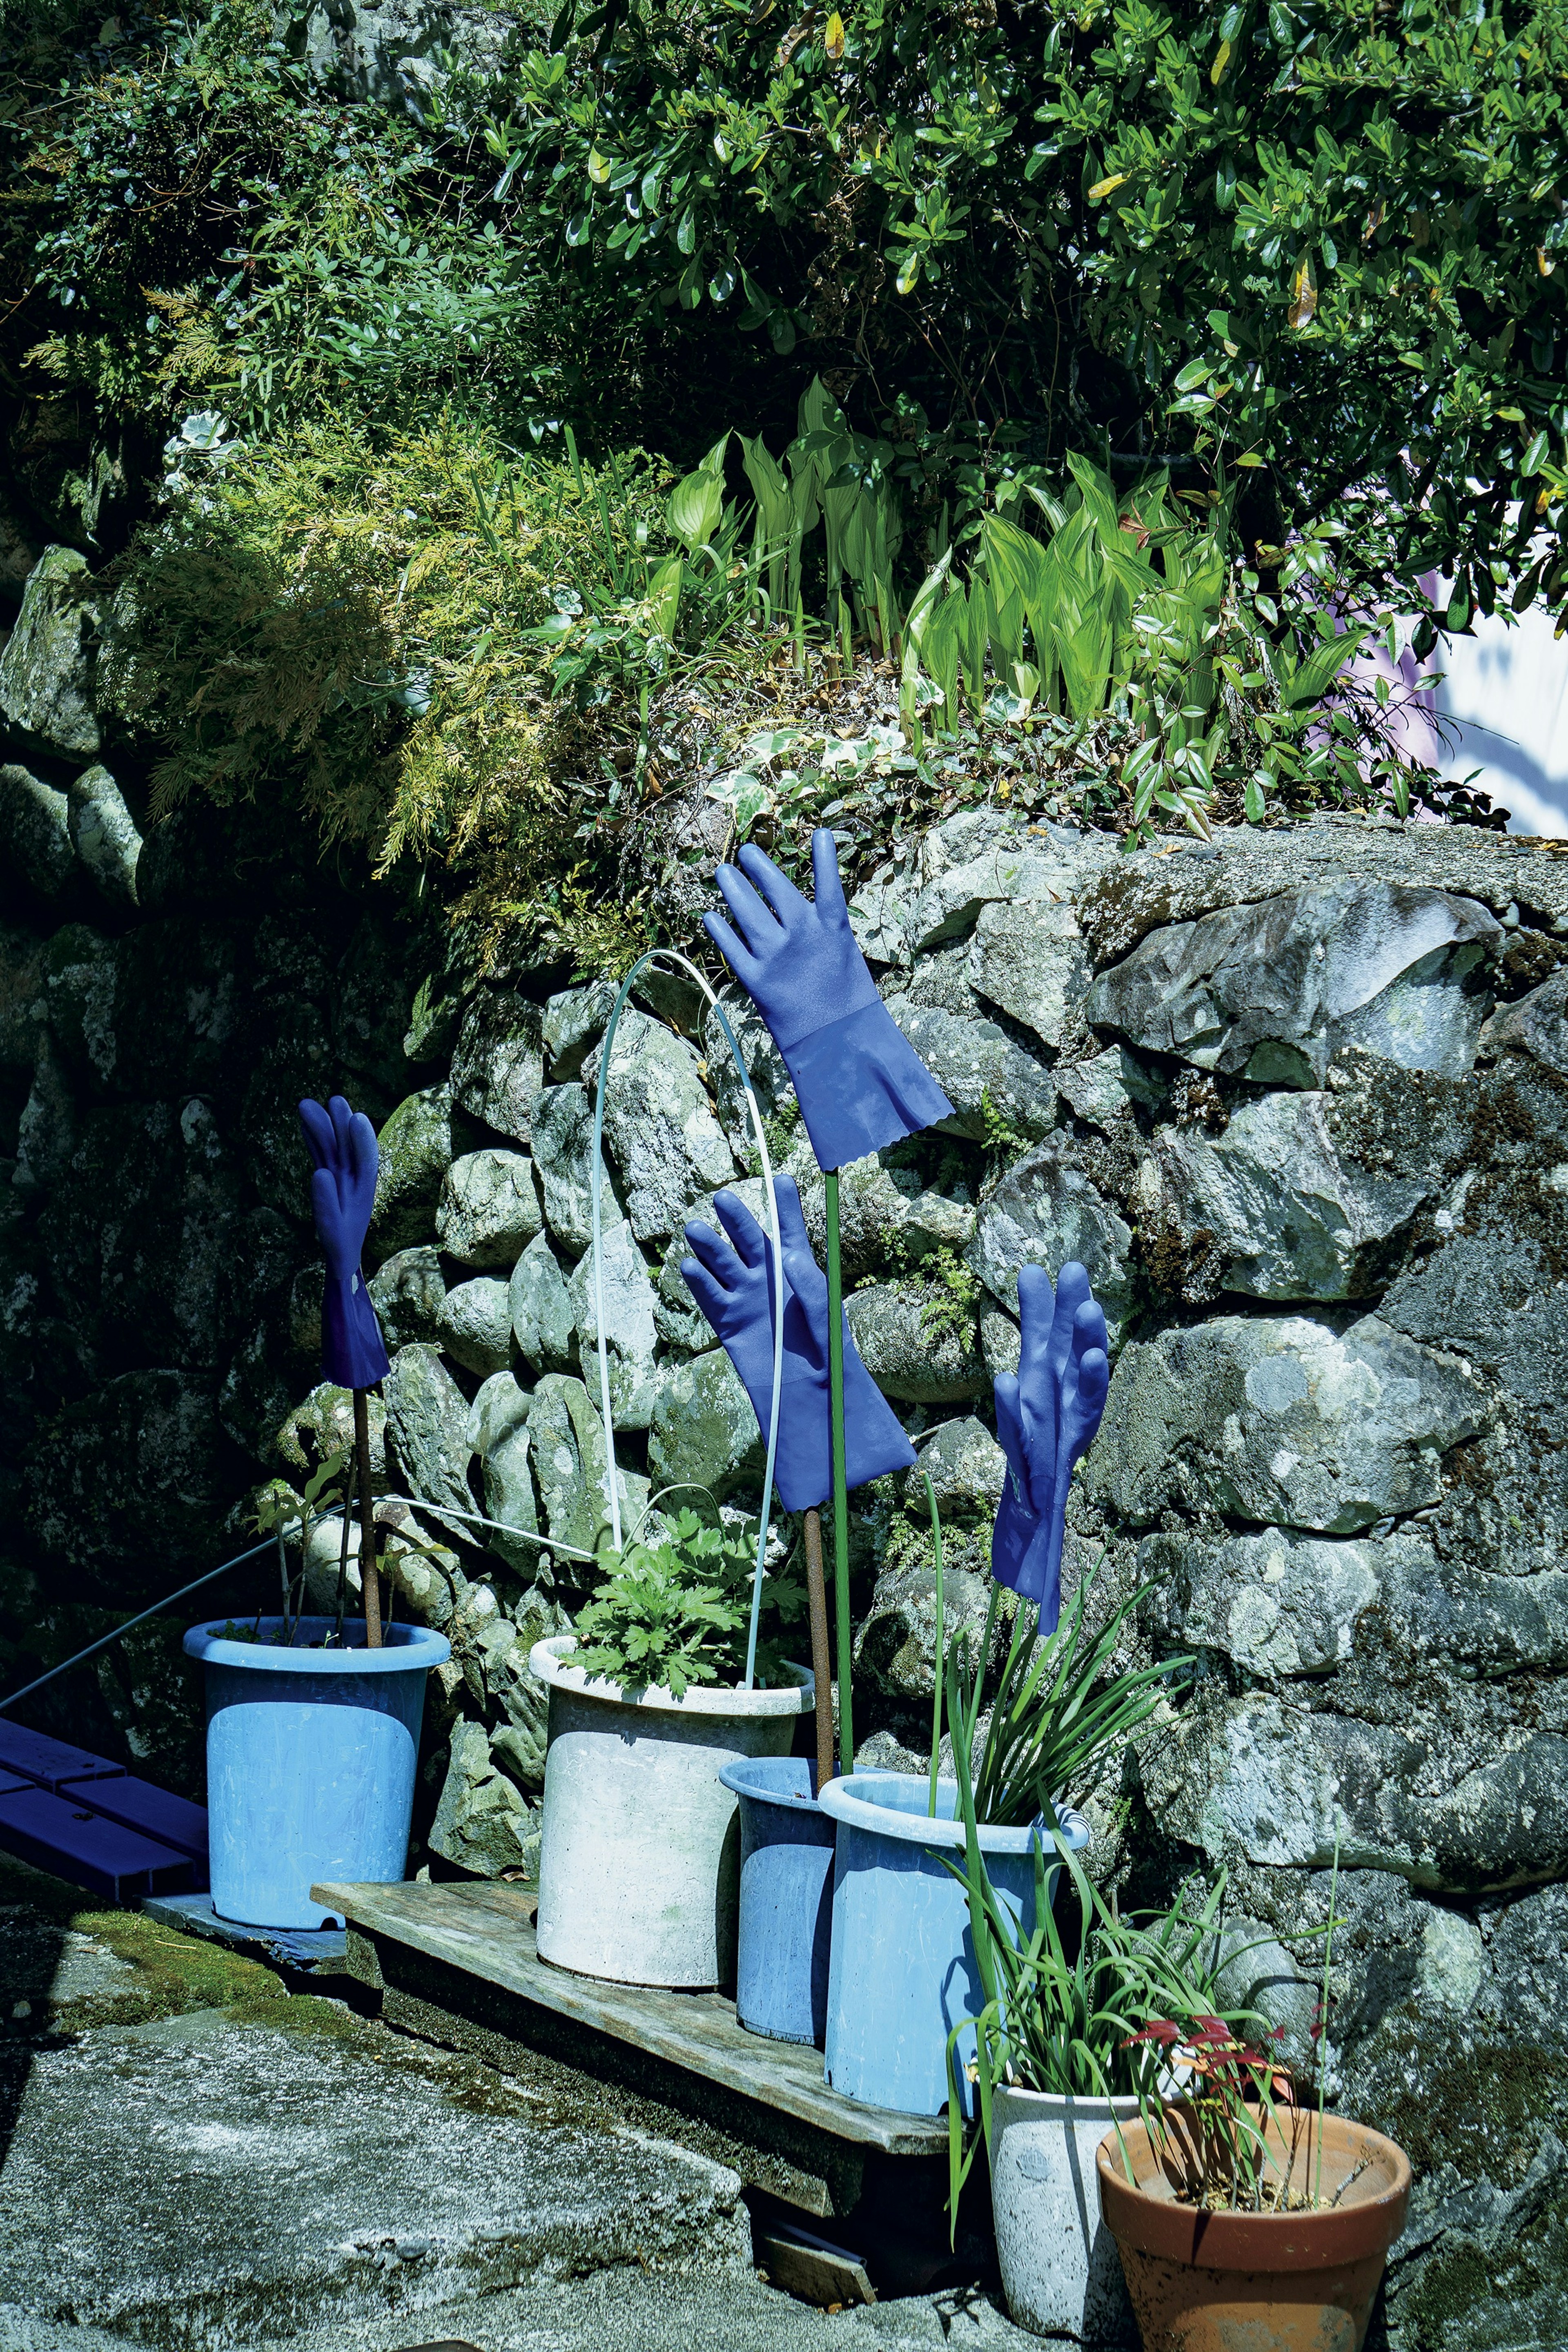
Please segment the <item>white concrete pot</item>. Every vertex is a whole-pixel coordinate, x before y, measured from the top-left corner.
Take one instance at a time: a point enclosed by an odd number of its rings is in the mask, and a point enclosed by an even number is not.
[[[994,2219],[1000,2269],[1009,2313],[1016,2324],[1040,2335],[1065,2336],[1089,2344],[1130,2344],[1137,2340],[1117,2245],[1100,2218],[1096,2149],[1114,2122],[1138,2122],[1137,2098],[1082,2099],[1003,2087],[994,2094],[991,2173]]]
[[[583,1975],[620,1982],[692,1989],[718,1987],[733,1979],[736,1955],[740,1849],[739,1802],[718,1779],[722,1766],[745,1759],[789,1753],[795,1717],[815,1707],[814,1677],[804,1668],[790,1668],[792,1686],[747,1691],[693,1685],[679,1702],[667,1689],[652,1685],[629,1697],[619,1685],[591,1676],[569,1661],[577,1637],[568,1634],[540,1642],[530,1653],[530,1669],[550,1690],[536,1944],[541,1958]]]

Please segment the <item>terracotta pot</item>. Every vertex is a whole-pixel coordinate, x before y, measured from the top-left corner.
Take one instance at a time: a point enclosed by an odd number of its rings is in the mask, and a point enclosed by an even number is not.
[[[1189,2172],[1187,2127],[1178,2109],[1168,2117],[1175,2145],[1162,2159],[1144,2126],[1123,2126],[1121,2137],[1134,2176],[1130,2183],[1115,2131],[1100,2142],[1097,2165],[1102,2216],[1117,2243],[1145,2352],[1360,2352],[1388,2251],[1405,2229],[1411,2186],[1409,2159],[1394,2143],[1364,2126],[1331,2116],[1323,2119],[1321,2184],[1326,2196],[1346,2184],[1342,2202],[1329,2210],[1257,2214],[1200,2211],[1176,2196]],[[1302,2116],[1289,2179],[1299,2188],[1311,2184],[1317,2164],[1318,2118]],[[1282,2164],[1283,2149],[1272,2131],[1269,2137]]]

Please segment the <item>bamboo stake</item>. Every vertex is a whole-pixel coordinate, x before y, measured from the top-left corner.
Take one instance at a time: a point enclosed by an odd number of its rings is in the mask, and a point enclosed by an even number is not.
[[[834,1509],[837,1658],[838,1675],[839,1749],[841,1770],[847,1778],[855,1769],[851,1685],[852,1634],[848,1572],[848,1541],[844,1403],[843,1307],[840,1254],[838,1172],[825,1171],[832,1465]]]
[[[366,1647],[376,1650],[383,1646],[378,1572],[376,1563],[374,1491],[372,1478],[368,1411],[368,1391],[357,1388],[353,1392],[355,1445],[360,1476],[362,1536],[360,1550]]]
[[[832,1675],[819,1508],[811,1507],[803,1515],[813,1671],[816,1686],[816,1793],[834,1776],[834,1736]]]

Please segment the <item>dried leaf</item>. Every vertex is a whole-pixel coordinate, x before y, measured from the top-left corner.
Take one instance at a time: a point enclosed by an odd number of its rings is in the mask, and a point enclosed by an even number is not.
[[[1095,202],[1101,200],[1125,183],[1130,175],[1126,173],[1119,173],[1100,180],[1089,190],[1089,201]]]
[[[840,16],[836,10],[828,17],[824,35],[824,48],[828,58],[836,64],[843,58],[845,47],[845,29]]]
[[[1217,87],[1223,79],[1232,56],[1232,43],[1228,38],[1222,41],[1210,70],[1211,86]]]
[[[1288,324],[1293,331],[1304,330],[1312,321],[1318,304],[1317,287],[1310,256],[1305,256],[1298,266],[1293,277],[1290,306],[1288,314]]]
[[[1543,247],[1537,247],[1536,253],[1538,269],[1542,278],[1549,277],[1553,273],[1556,265],[1554,259],[1549,257]]]

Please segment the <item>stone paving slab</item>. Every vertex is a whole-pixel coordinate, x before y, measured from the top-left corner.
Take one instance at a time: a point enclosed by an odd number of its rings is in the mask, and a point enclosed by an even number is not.
[[[736,2175],[705,2158],[620,2127],[595,2126],[469,2062],[428,2053],[321,2000],[268,2001],[266,2021],[203,2010],[31,2052],[0,2177],[0,2309],[19,2347],[44,2352],[46,2326],[83,2352],[93,2330],[168,2352],[209,2352],[326,2329],[336,2345],[353,2322],[389,2323],[371,2340],[388,2347],[421,2344],[451,2334],[444,2306],[535,2278],[636,2263],[638,2279],[684,2263],[711,2277],[751,2278],[750,2229]]]

